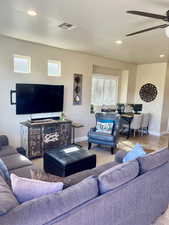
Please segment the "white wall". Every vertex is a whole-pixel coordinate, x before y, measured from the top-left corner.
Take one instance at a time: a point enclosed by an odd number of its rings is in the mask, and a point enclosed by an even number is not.
[[[169,64],[167,64],[166,76],[165,81],[164,99],[163,104],[162,114],[161,121],[161,131],[162,135],[164,133],[166,133],[166,131],[169,132]]]
[[[135,75],[133,72],[136,66],[129,64],[105,58],[80,53],[47,46],[18,40],[0,36],[0,134],[7,134],[12,145],[19,146],[20,142],[20,127],[19,123],[28,119],[30,116],[16,116],[15,107],[10,105],[10,90],[15,88],[15,83],[31,83],[54,84],[64,84],[65,88],[64,110],[67,117],[74,121],[83,123],[86,128],[79,130],[77,136],[80,137],[84,137],[89,129],[94,123],[93,115],[90,114],[91,90],[91,77],[93,70],[93,65],[97,65],[102,67],[111,68],[115,70],[129,70],[129,76],[131,79],[135,79]],[[32,56],[32,73],[27,75],[13,73],[13,54]],[[84,75],[83,80],[83,97],[81,106],[73,106],[72,102],[73,96],[73,73],[79,73]],[[47,76],[47,59],[54,59],[62,61],[62,76],[58,78],[50,77]],[[132,97],[134,100],[134,92]]]
[[[143,104],[143,112],[150,113],[151,113],[152,117],[149,129],[151,134],[160,135],[165,130],[161,130],[161,123],[163,122],[162,117],[163,108],[164,96],[166,81],[167,63],[156,63],[154,64],[150,64],[138,65],[137,68],[136,89],[135,99],[135,103],[139,103]],[[142,101],[139,95],[139,91],[143,84],[149,83],[149,82],[153,84],[157,87],[158,91],[158,93],[157,98],[153,101],[149,103]]]
[[[127,70],[124,70],[123,72],[122,70],[120,82],[119,99],[119,103],[123,103],[125,104],[129,103],[127,102],[128,98],[127,100],[128,92],[128,84],[129,74]]]

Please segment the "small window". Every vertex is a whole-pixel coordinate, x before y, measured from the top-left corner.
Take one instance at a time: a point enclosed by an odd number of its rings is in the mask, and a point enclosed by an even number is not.
[[[53,77],[61,76],[61,62],[59,61],[52,60],[48,60],[48,76],[55,76]]]
[[[28,56],[14,55],[14,72],[17,73],[31,73],[31,57]]]

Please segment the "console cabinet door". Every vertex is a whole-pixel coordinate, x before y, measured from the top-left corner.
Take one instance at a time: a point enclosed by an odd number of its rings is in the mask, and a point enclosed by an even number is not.
[[[60,124],[60,129],[59,127],[60,131],[60,135],[59,138],[60,146],[64,146],[65,147],[71,144],[71,130],[72,128],[71,123],[64,123]]]
[[[41,132],[41,128],[39,127],[37,128],[29,128],[28,140],[29,146],[29,152],[28,154],[29,158],[39,157],[42,156],[43,151],[42,150],[42,143]]]
[[[71,123],[59,123],[57,124],[48,126],[43,128],[43,150],[46,151],[50,150],[51,149],[57,148],[64,147],[71,144]]]
[[[43,127],[42,135],[43,137],[43,148],[44,152],[57,147],[59,146],[59,131],[58,126],[54,125],[51,125]]]

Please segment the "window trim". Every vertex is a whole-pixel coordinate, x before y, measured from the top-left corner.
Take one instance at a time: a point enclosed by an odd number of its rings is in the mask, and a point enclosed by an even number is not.
[[[27,56],[15,54],[13,56],[13,69],[14,73],[26,74],[30,74],[31,72],[31,56]],[[22,70],[22,72],[18,70],[15,70],[15,58],[26,59],[28,60],[28,71],[24,72]]]
[[[47,64],[48,74],[49,77],[60,77],[61,75],[61,61],[59,60],[51,60],[49,59]],[[49,71],[49,63],[53,64],[57,64],[59,67],[59,69],[58,74],[50,74]]]

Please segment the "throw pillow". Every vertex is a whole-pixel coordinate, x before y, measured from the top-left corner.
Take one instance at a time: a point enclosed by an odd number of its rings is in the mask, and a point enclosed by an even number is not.
[[[7,212],[14,208],[18,206],[19,204],[15,197],[10,188],[7,184],[2,176],[0,176],[0,217],[3,215],[9,213]],[[0,218],[0,222],[1,225],[4,224],[4,222],[3,224]]]
[[[141,145],[140,144],[136,144],[132,150],[126,154],[124,158],[123,157],[123,162],[126,162],[136,159],[136,158],[144,156],[146,154]]]
[[[108,120],[104,119],[106,120],[98,120],[96,126],[96,132],[100,132],[108,134],[112,134],[112,132],[114,125],[115,122],[112,120]]]
[[[0,174],[8,184],[10,180],[10,177],[7,167],[3,161],[4,160],[0,159]]]
[[[56,183],[52,182],[47,182],[36,180],[26,178],[22,178],[15,175],[16,174],[11,174],[11,184],[13,192],[15,195],[18,201],[21,203],[37,198],[48,194],[56,193],[63,190],[63,183],[61,182]]]

